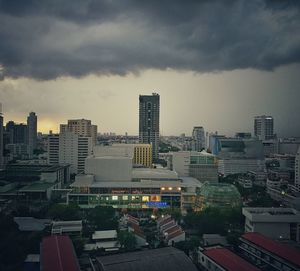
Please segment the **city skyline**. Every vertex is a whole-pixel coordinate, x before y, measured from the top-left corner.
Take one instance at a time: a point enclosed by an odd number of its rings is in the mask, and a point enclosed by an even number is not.
[[[68,119],[84,118],[92,120],[99,128],[100,133],[111,131],[120,134],[138,134],[138,104],[136,97],[158,91],[161,97],[161,135],[191,134],[193,126],[203,126],[206,131],[217,131],[229,135],[240,131],[253,132],[253,117],[257,115],[273,115],[275,122],[274,131],[280,136],[300,136],[300,123],[294,118],[300,114],[299,100],[300,42],[298,33],[300,26],[300,4],[296,1],[278,1],[258,0],[254,1],[232,1],[225,3],[214,1],[190,1],[187,5],[173,0],[172,5],[129,1],[112,3],[105,1],[66,1],[64,5],[57,6],[48,0],[42,3],[15,1],[0,1],[0,40],[5,41],[0,46],[0,100],[3,104],[4,119],[25,122],[25,115],[34,110],[39,117],[39,132],[58,131],[60,123]]]

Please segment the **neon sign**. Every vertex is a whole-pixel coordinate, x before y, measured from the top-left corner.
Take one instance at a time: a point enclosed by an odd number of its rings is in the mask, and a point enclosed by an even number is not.
[[[159,201],[155,202],[157,201],[151,201],[144,203],[149,207],[162,208],[167,207],[169,206],[167,202],[163,202]]]

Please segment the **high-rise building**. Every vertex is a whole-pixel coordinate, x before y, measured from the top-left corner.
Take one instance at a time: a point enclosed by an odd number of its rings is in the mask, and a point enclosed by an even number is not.
[[[27,125],[22,123],[18,124],[13,121],[9,121],[6,125],[6,132],[7,132],[9,136],[9,140],[8,144],[28,144],[28,129]]]
[[[33,154],[33,150],[36,149],[37,145],[37,117],[35,113],[36,112],[30,112],[29,116],[27,118],[28,137],[28,142],[30,154],[31,155]]]
[[[2,108],[2,104],[0,104],[0,169],[4,168],[3,167],[3,123]]]
[[[48,160],[48,164],[59,164],[59,134],[51,134],[49,135],[48,136],[47,154],[48,155],[47,160]]]
[[[295,186],[300,189],[300,146],[295,157]]]
[[[68,123],[66,124],[61,124],[60,127],[60,133],[68,132],[72,132],[80,136],[87,137],[91,137],[92,139],[92,144],[95,145],[96,145],[97,137],[97,125],[93,125],[91,124],[91,120],[81,119],[75,119],[71,120],[68,120]]]
[[[152,144],[152,159],[158,159],[159,145],[159,127],[160,105],[160,96],[156,92],[151,95],[140,95],[139,98],[139,142],[145,144]]]
[[[204,128],[202,126],[198,126],[193,128],[192,136],[193,140],[192,150],[195,151],[200,151],[204,149],[205,147],[205,135]]]
[[[88,156],[92,154],[92,141],[91,137],[86,137],[80,136],[74,133],[68,132],[58,134],[53,134],[48,136],[48,155],[47,159],[49,164],[70,164],[70,173],[74,173],[76,174],[80,173],[84,173],[85,160]]]
[[[254,119],[254,135],[258,137],[261,140],[269,140],[274,138],[275,137],[274,132],[274,120],[272,116],[267,116],[263,115],[261,116],[256,116]]]

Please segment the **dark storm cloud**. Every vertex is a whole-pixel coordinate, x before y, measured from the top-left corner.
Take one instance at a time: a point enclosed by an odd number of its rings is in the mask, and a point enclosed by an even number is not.
[[[63,1],[53,0],[46,1],[0,0],[0,63],[4,68],[6,76],[17,77],[23,76],[41,79],[51,79],[66,75],[77,77],[93,73],[98,74],[118,74],[123,75],[129,72],[136,73],[145,68],[162,69],[192,70],[198,72],[209,72],[249,68],[271,70],[282,65],[300,62],[300,1],[271,1],[265,0],[239,1],[119,1],[67,0]]]

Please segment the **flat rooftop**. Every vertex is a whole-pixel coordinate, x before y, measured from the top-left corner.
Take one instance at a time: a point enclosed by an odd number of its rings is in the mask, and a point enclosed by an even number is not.
[[[143,181],[135,182],[136,181],[126,182],[121,181],[113,182],[93,182],[89,184],[88,185],[86,181],[82,182],[80,181],[82,180],[77,180],[69,186],[74,187],[80,187],[87,186],[93,188],[158,188],[167,186],[170,187],[181,187],[182,185],[183,184],[179,181],[150,181],[152,180],[147,181]]]
[[[275,207],[270,208],[258,207],[254,208],[244,207],[242,210],[243,215],[249,219],[254,222],[286,222],[284,223],[292,222],[296,222],[300,223],[300,212],[295,209],[291,208],[273,208]]]
[[[67,164],[59,165],[45,165],[33,164],[29,164],[15,163],[13,164],[8,164],[6,168],[6,171],[13,171],[17,170],[19,171],[23,170],[27,171],[44,172],[55,172],[63,168],[65,168],[71,166]]]
[[[98,257],[96,258],[100,265],[103,271],[120,271],[118,270],[127,271],[183,271],[181,270],[190,271],[197,271],[196,266],[192,262],[190,258],[182,251],[176,249],[172,247],[167,247],[165,248],[161,248],[134,252],[117,254],[113,255],[105,256]]]
[[[117,238],[117,231],[115,230],[108,230],[104,231],[95,231],[92,236],[93,241],[94,240],[101,239],[110,239]]]
[[[48,189],[55,185],[55,183],[32,183],[32,184],[25,186],[19,189],[19,192],[44,192]]]
[[[153,168],[134,168],[132,171],[132,178],[135,179],[178,179],[178,175],[175,171],[167,170],[169,169]]]

